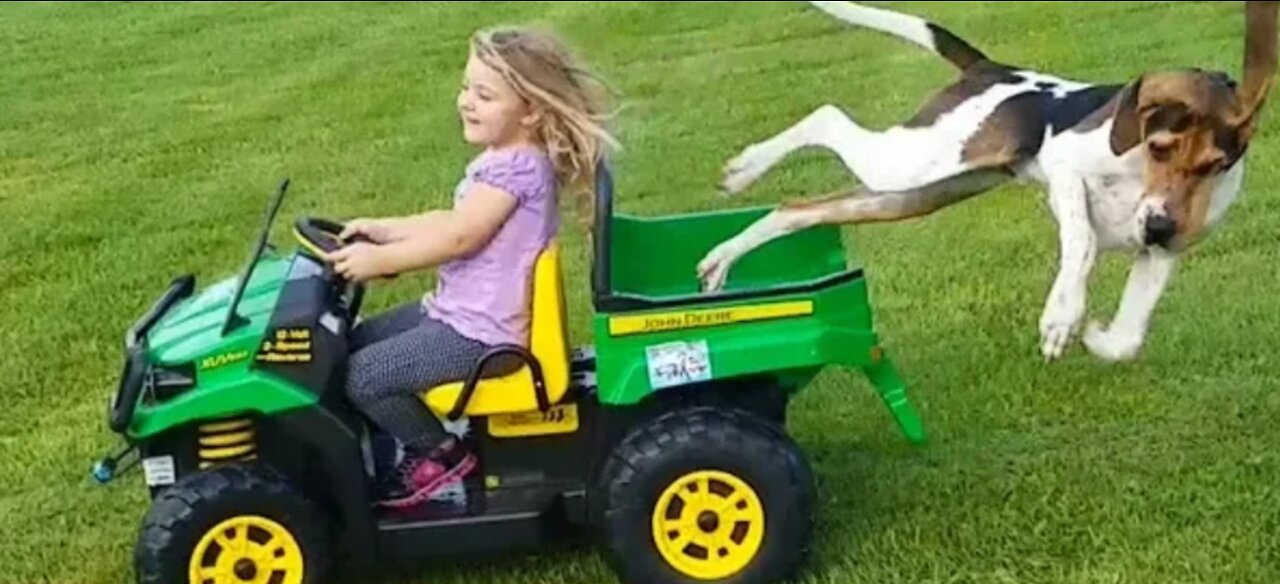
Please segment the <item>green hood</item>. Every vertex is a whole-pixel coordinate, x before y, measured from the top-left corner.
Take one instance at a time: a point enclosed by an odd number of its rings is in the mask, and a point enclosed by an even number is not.
[[[237,309],[238,313],[249,320],[249,324],[224,337],[221,332],[227,320],[229,306],[238,284],[238,275],[218,281],[174,307],[149,333],[147,343],[151,362],[164,365],[175,365],[189,362],[233,346],[242,345],[249,338],[260,338],[286,280],[293,259],[264,255],[254,270]]]

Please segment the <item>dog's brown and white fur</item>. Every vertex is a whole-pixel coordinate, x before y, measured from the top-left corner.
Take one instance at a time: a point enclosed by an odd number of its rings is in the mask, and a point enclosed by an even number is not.
[[[1047,361],[1061,358],[1085,315],[1087,282],[1099,251],[1124,250],[1136,256],[1118,310],[1109,328],[1093,321],[1084,331],[1083,342],[1095,356],[1108,360],[1134,359],[1143,345],[1151,316],[1174,270],[1177,258],[1220,221],[1241,190],[1245,154],[1276,71],[1276,2],[1246,2],[1243,84],[1236,85],[1226,74],[1192,69],[1146,72],[1127,84],[1099,85],[1071,80],[999,64],[948,31],[918,17],[846,2],[811,2],[814,6],[843,21],[900,36],[942,56],[962,71],[959,80],[939,93],[909,121],[880,132],[861,127],[834,105],[823,106],[790,128],[743,151],[726,166],[723,187],[729,194],[741,192],[787,155],[803,147],[825,147],[835,152],[862,186],[816,201],[783,205],[709,253],[697,267],[705,290],[721,290],[734,261],[769,241],[815,225],[897,220],[925,215],[1011,180],[1032,180],[1043,185],[1059,229],[1060,264],[1040,321],[1041,350]]]

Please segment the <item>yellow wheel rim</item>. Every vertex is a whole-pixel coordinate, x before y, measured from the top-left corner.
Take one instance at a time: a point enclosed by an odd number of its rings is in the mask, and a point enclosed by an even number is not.
[[[733,475],[717,471],[698,471],[681,476],[663,492],[653,511],[652,522],[653,537],[657,549],[666,562],[682,574],[700,580],[713,580],[729,577],[744,569],[756,557],[764,537],[765,519],[764,510],[754,490],[745,482]]]
[[[241,516],[226,520],[207,531],[192,553],[189,566],[189,583],[197,584],[301,584],[303,580],[303,559],[300,547],[291,533],[277,522],[258,516]]]

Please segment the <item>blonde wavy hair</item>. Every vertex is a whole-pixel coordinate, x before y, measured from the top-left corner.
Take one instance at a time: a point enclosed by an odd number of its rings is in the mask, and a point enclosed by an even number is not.
[[[560,184],[584,194],[590,210],[597,166],[611,148],[621,148],[606,126],[615,113],[607,110],[613,91],[601,78],[586,68],[570,48],[552,33],[526,26],[500,26],[480,30],[471,37],[471,50],[475,56],[500,73],[516,92],[540,114],[535,134],[543,142],[554,164]]]

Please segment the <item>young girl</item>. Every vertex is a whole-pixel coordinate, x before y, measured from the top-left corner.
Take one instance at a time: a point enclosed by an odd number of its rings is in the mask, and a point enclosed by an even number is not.
[[[347,393],[361,411],[405,445],[404,461],[379,484],[378,503],[393,507],[413,505],[463,477],[474,465],[472,454],[465,452],[419,399],[420,392],[435,385],[465,379],[479,356],[500,343],[528,347],[532,269],[538,256],[558,230],[558,191],[570,187],[590,194],[596,165],[613,139],[602,126],[603,113],[601,96],[590,89],[592,77],[553,36],[525,28],[496,28],[474,34],[457,105],[466,142],[483,148],[454,192],[454,208],[398,218],[362,219],[349,222],[341,238],[362,234],[374,243],[354,243],[328,256],[337,273],[357,282],[438,266],[438,285],[434,293],[369,320],[353,330]],[[492,360],[485,376],[507,374],[521,365],[515,361]]]

